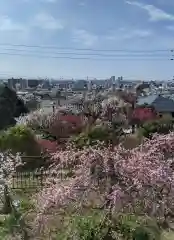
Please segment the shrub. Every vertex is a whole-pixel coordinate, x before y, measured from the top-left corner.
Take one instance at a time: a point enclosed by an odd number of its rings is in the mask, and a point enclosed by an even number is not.
[[[146,137],[147,138],[151,138],[154,133],[165,134],[166,134],[173,130],[174,128],[174,120],[172,119],[160,119],[158,120],[157,120],[145,123],[140,129],[139,131],[139,135],[142,136]]]
[[[136,124],[141,125],[146,122],[149,121],[155,121],[153,120],[157,119],[157,115],[156,110],[151,107],[146,106],[142,107],[139,107],[135,108],[132,114],[132,117],[131,122]]]
[[[1,133],[0,138],[0,149],[3,150],[10,150],[14,153],[20,152],[20,153],[28,155],[36,155],[40,154],[40,151],[39,146],[37,143],[35,136],[32,131],[28,128],[24,126],[15,126],[8,129],[8,130]]]
[[[20,153],[22,154],[22,158],[23,162],[25,162],[24,166],[20,167],[19,169],[31,170],[42,166],[46,164],[46,159],[41,157],[40,155],[41,155],[42,148],[35,136],[33,132],[28,128],[24,126],[20,125],[22,126],[17,126],[9,128],[8,130],[1,133],[0,136],[0,149],[2,152],[9,151],[13,153],[13,154]]]
[[[134,215],[130,215],[130,214],[118,216],[114,219],[109,219],[104,211],[101,213],[92,213],[91,215],[81,216],[73,216],[71,221],[72,223],[71,227],[71,231],[69,231],[69,236],[66,231],[66,237],[71,236],[75,237],[75,239],[79,240],[83,239],[84,240],[96,240],[107,239],[114,240],[118,239],[137,240],[159,240],[160,238],[161,232],[155,220],[147,217],[138,217]]]
[[[141,139],[138,135],[137,137],[137,134],[128,134],[128,136],[127,134],[122,142],[123,147],[126,149],[132,149],[137,147],[141,144],[142,138]]]
[[[57,141],[58,140],[62,138],[68,138],[72,135],[80,133],[83,129],[85,124],[84,118],[80,116],[70,115],[60,115],[58,112],[57,115],[55,119],[49,127],[48,131],[51,135],[56,136]]]
[[[76,137],[74,138],[72,138],[72,140],[75,145],[75,146],[80,147],[80,148],[85,146],[94,145],[98,143],[98,141],[101,141],[106,142],[108,140],[109,136],[109,134],[108,129],[99,126],[95,126],[87,132],[83,132]]]
[[[148,217],[138,217],[135,215],[126,214],[124,215],[117,216],[117,218],[115,220],[114,230],[121,235],[124,239],[137,240],[158,240],[160,239],[161,231],[155,219],[152,219]]]
[[[26,107],[30,110],[28,111],[34,111],[38,109],[40,105],[39,101],[36,100],[38,99],[33,99],[26,101],[26,104],[25,102]]]
[[[106,123],[108,122],[101,124],[93,127],[86,132],[83,132],[77,136],[73,138],[72,137],[72,141],[75,145],[76,146],[81,148],[82,147],[89,145],[95,145],[99,143],[97,142],[103,142],[107,145],[110,144],[114,144],[119,143],[120,137],[123,135],[122,126],[116,123]]]
[[[71,220],[70,222],[68,231],[65,231],[65,228],[63,234],[58,233],[58,239],[68,239],[87,240],[98,240],[103,239],[107,231],[107,227],[105,230],[101,224],[102,219],[100,215],[99,214],[91,213],[91,215],[81,216],[76,216],[78,215],[71,216]]]

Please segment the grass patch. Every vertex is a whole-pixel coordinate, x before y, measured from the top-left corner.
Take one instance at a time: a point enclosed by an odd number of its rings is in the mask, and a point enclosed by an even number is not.
[[[174,232],[172,231],[170,231],[168,232],[165,231],[162,233],[161,240],[174,240]]]

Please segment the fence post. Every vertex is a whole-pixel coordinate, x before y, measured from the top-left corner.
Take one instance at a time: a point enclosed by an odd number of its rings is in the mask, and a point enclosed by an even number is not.
[[[9,192],[8,186],[5,184],[4,187],[4,202],[3,211],[2,209],[3,214],[10,214],[12,212],[11,199]]]
[[[41,186],[42,188],[43,186],[43,176],[44,172],[42,168],[41,170],[40,174]]]

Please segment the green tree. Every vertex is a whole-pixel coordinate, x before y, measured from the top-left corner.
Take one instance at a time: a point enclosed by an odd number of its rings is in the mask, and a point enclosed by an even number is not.
[[[174,127],[174,120],[172,119],[160,119],[152,121],[151,121],[144,124],[139,130],[139,135],[142,136],[147,137],[145,138],[150,138],[152,137],[154,133],[163,134],[167,134],[171,131],[173,131]]]
[[[121,138],[124,134],[121,123],[114,122],[110,123],[106,122],[105,124],[101,125],[97,125],[92,127],[89,131],[85,131],[79,134],[79,135],[72,138],[72,141],[75,145],[76,146],[80,148],[85,146],[88,145],[94,145],[98,143],[99,142],[103,142],[107,145],[109,144],[116,145],[120,142]]]
[[[19,117],[21,114],[29,112],[28,111],[28,110],[25,106],[23,101],[20,99],[18,97],[15,91],[12,90],[7,86],[3,84],[1,85],[0,86],[0,117],[0,130],[1,130],[11,125],[14,125],[16,121],[15,121],[14,117]]]
[[[29,111],[33,111],[37,110],[40,106],[40,104],[38,100],[36,99],[33,99],[26,101],[25,105]]]
[[[24,165],[19,167],[19,169],[29,170],[33,170],[34,169],[45,165],[46,156],[42,158],[41,151],[41,147],[37,140],[37,139],[32,131],[28,128],[24,126],[20,125],[20,126],[16,125],[14,126],[9,128],[5,131],[2,131],[0,135],[0,151],[3,152],[9,151],[14,154],[19,153],[21,153]]]
[[[38,149],[37,142],[35,136],[32,131],[28,128],[24,126],[20,125],[22,126],[16,126],[8,128],[9,129],[1,133],[0,138],[0,150],[3,151],[10,150],[14,153],[21,152],[21,153],[25,153],[29,155],[32,154],[40,153],[40,151]]]

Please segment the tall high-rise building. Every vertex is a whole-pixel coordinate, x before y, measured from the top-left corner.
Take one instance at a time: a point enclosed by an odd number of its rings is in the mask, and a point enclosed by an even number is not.
[[[18,79],[10,78],[12,79],[8,79],[8,87],[12,89],[16,89],[16,84],[20,83],[19,82],[19,79]]]
[[[21,79],[10,78],[12,79],[8,79],[8,87],[12,89],[15,89],[16,91],[16,85],[18,90],[20,90],[18,89],[22,90],[26,89],[28,86],[28,80],[20,78]]]
[[[35,88],[40,84],[42,84],[43,80],[32,79],[28,79],[28,87],[31,88]]]
[[[111,76],[111,80],[114,85],[115,83],[115,76]]]
[[[92,81],[89,80],[88,83],[88,91],[91,91],[92,89]]]
[[[116,87],[118,87],[118,88],[122,85],[123,77],[121,76],[122,77],[118,77],[116,81]]]
[[[20,86],[21,90],[23,90],[27,88],[28,88],[28,80],[26,79],[22,79],[21,77],[20,82]]]

